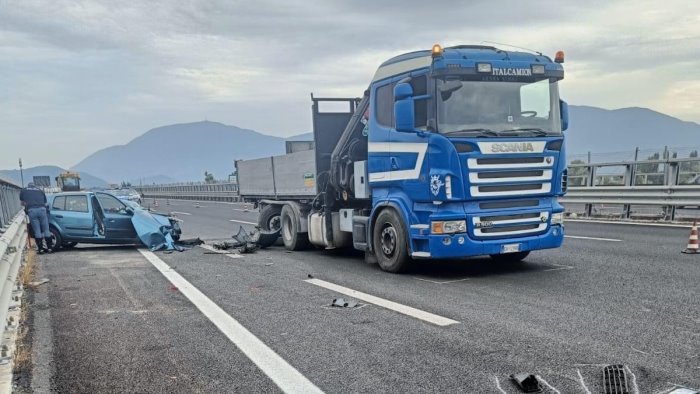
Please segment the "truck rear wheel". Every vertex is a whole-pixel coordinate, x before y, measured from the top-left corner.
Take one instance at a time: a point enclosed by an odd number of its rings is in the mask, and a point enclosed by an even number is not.
[[[258,226],[263,230],[267,232],[275,231],[279,232],[281,228],[281,213],[282,207],[278,205],[267,205],[261,209],[258,219]]]
[[[281,210],[280,219],[281,217],[281,235],[286,249],[294,251],[302,250],[307,248],[309,244],[308,237],[308,233],[299,233],[299,219],[290,205],[284,205]]]
[[[503,254],[495,254],[489,255],[493,260],[499,263],[516,263],[521,261],[529,255],[530,251],[524,251],[522,252],[511,253]]]
[[[408,247],[408,241],[406,228],[399,214],[394,209],[384,209],[378,216],[373,229],[373,248],[379,264],[382,270],[389,272],[398,273],[406,270],[411,262]]]

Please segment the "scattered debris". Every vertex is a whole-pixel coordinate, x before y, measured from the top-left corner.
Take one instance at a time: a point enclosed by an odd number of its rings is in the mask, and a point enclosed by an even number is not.
[[[34,281],[29,283],[29,286],[34,287],[36,287],[49,282],[50,281],[48,278],[44,278],[39,281]]]
[[[278,237],[271,233],[262,231],[257,228],[251,234],[247,233],[243,226],[240,226],[238,233],[231,237],[235,240],[231,242],[226,241],[214,243],[213,247],[218,250],[228,250],[233,249],[241,254],[252,253],[260,249],[272,245]]]
[[[167,290],[173,292],[177,292],[179,291],[178,287],[175,286],[171,284],[168,288]]]
[[[337,298],[332,301],[331,306],[334,307],[352,308],[356,307],[360,304],[356,301],[351,300],[347,301],[342,298]]]
[[[270,266],[274,265],[274,263],[266,263],[265,266]]]
[[[624,365],[609,365],[604,368],[603,373],[603,385],[605,394],[629,394],[629,390]]]
[[[197,246],[206,243],[198,237],[197,238],[185,239],[180,240],[176,241],[177,244],[183,246]]]
[[[311,274],[307,274],[307,277],[309,278],[313,278],[315,277]]]
[[[525,373],[518,373],[510,376],[511,378],[522,391],[528,393],[542,392],[542,387],[537,379],[536,375]]]

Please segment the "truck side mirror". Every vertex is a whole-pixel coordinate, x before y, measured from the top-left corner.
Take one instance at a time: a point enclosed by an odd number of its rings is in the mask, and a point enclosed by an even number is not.
[[[398,82],[394,88],[394,109],[395,127],[398,132],[415,132],[414,100],[413,99],[413,90],[409,82]]]
[[[568,129],[569,122],[568,109],[568,105],[565,101],[561,100],[560,101],[560,107],[561,123],[561,127],[562,131],[564,131]]]

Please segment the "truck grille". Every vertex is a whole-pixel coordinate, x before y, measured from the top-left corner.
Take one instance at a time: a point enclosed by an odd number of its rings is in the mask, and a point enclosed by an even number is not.
[[[553,172],[554,156],[533,157],[470,158],[466,161],[469,172],[470,194],[475,197],[489,197],[512,196],[544,194],[551,191]]]
[[[535,212],[521,213],[509,215],[496,215],[472,217],[472,221],[474,236],[478,238],[487,238],[508,237],[524,235],[542,232],[546,231],[549,225],[549,212],[544,211],[540,212]]]

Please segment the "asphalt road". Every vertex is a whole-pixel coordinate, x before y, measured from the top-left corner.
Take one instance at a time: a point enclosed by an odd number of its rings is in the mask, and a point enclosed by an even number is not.
[[[241,256],[214,254],[200,247],[181,253],[149,253],[135,247],[85,247],[41,257],[43,274],[52,280],[39,291],[47,291],[51,328],[33,335],[51,337],[51,345],[43,356],[54,360],[50,389],[61,392],[280,392],[280,388],[300,392],[322,391],[330,393],[381,392],[518,393],[508,375],[524,371],[540,376],[553,393],[602,393],[602,368],[609,364],[626,364],[632,393],[661,393],[679,385],[700,389],[700,256],[680,254],[688,239],[688,229],[680,228],[567,222],[564,248],[533,253],[523,264],[497,265],[487,259],[417,263],[408,274],[392,275],[364,262],[360,255],[345,251],[308,251],[289,253],[279,246]],[[184,237],[200,237],[207,240],[228,239],[240,225],[251,226],[257,216],[240,204],[174,202],[166,208],[183,218]],[[361,301],[361,306],[352,309],[329,307],[335,297]],[[358,291],[373,297],[341,295],[335,286]],[[440,325],[438,318],[454,320],[454,324]],[[270,350],[277,358],[265,358]]]

